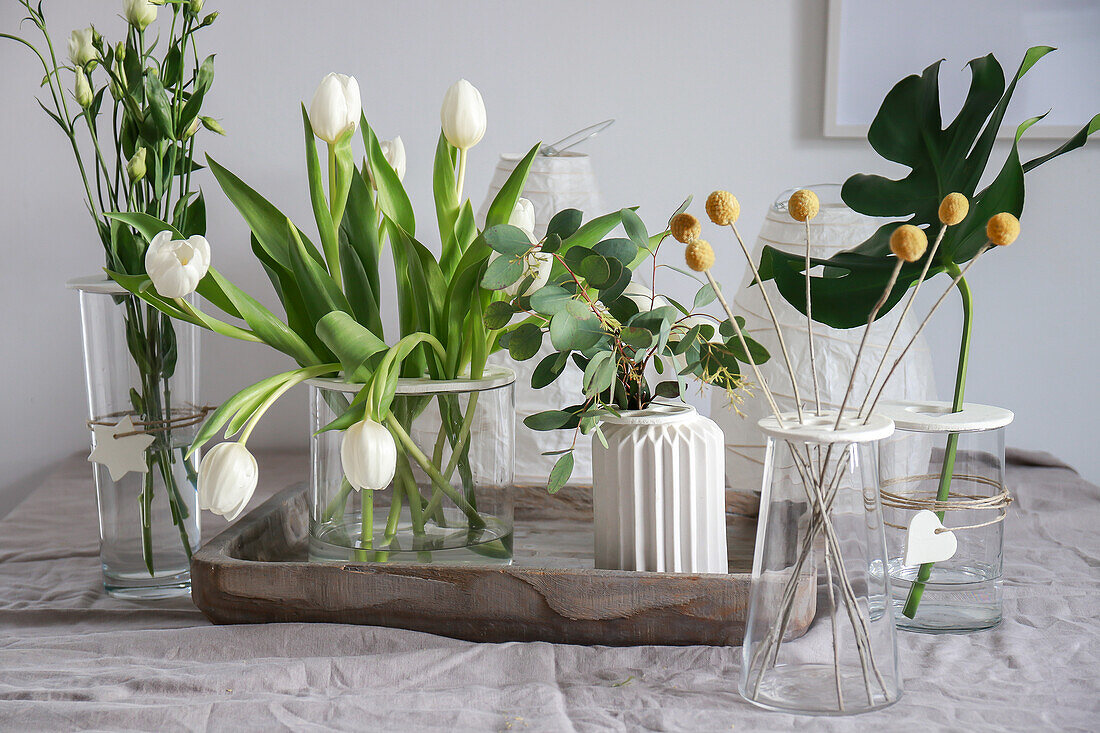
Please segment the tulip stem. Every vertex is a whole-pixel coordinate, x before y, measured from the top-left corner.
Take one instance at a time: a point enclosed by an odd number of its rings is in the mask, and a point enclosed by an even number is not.
[[[468,517],[471,528],[479,529],[484,527],[485,522],[479,514],[460,493],[456,491],[442,475],[439,470],[431,461],[415,444],[395,417],[391,414],[385,418],[386,425],[401,444],[406,452],[413,458],[428,475],[436,486],[447,495],[462,512]]]
[[[467,149],[461,149],[459,152],[459,157],[457,178],[456,187],[456,197],[461,205],[466,167],[467,157]]]
[[[334,235],[332,239],[333,245],[325,254],[331,276],[336,283],[338,287],[342,287],[342,277],[338,246],[339,238],[339,223],[335,217],[337,190],[337,170],[336,147],[331,143],[327,145],[328,152],[329,186],[330,215],[332,220],[332,226]]]

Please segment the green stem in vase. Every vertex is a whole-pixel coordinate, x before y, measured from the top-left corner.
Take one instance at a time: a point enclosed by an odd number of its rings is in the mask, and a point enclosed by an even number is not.
[[[973,301],[972,294],[964,278],[959,278],[957,285],[963,303],[963,323],[959,357],[952,408],[952,412],[960,412],[963,407],[965,386],[973,318]],[[951,433],[948,437],[937,492],[937,501],[944,502],[948,500],[952,481],[959,437],[958,433]],[[911,586],[902,614],[911,619],[915,617],[927,583],[931,575],[934,563],[925,563],[920,566],[916,579]],[[952,263],[947,266],[947,272],[953,277],[960,277],[959,267]],[[945,511],[938,511],[937,516],[942,523],[945,515]]]
[[[362,489],[361,494],[360,546],[356,553],[356,559],[363,562],[369,561],[369,556],[373,553],[367,552],[373,547],[374,503],[374,491],[370,489]]]

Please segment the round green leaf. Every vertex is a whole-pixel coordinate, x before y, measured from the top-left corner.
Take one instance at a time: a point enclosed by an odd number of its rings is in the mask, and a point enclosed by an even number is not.
[[[563,371],[568,362],[568,352],[557,352],[543,358],[532,372],[531,381],[531,387],[535,389],[542,389],[555,381]]]
[[[576,209],[571,208],[562,210],[553,216],[547,228],[547,235],[556,235],[561,239],[566,239],[577,231],[581,225],[582,217],[582,212]]]
[[[584,304],[571,299],[567,307],[552,317],[550,324],[550,334],[552,343],[558,351],[571,350],[582,351],[596,344],[603,335],[603,331],[599,320]]]
[[[531,323],[524,323],[511,332],[511,336],[508,342],[508,349],[510,356],[518,361],[524,361],[533,357],[541,348],[543,333],[539,327]]]
[[[530,304],[532,309],[543,315],[552,316],[566,308],[572,297],[570,293],[557,285],[548,284],[544,286],[530,296]]]
[[[483,237],[489,247],[502,254],[516,256],[525,254],[532,246],[527,234],[517,227],[505,224],[492,227],[484,232]]]
[[[510,255],[502,255],[489,262],[481,282],[482,287],[491,290],[503,290],[520,280],[524,272],[524,266],[522,258],[514,258]]]
[[[579,274],[593,287],[599,289],[606,285],[611,284],[608,281],[611,275],[611,268],[606,258],[601,255],[594,253],[585,257],[581,262],[578,275]]]
[[[511,303],[504,301],[494,301],[489,304],[484,314],[483,319],[484,325],[491,330],[498,330],[504,328],[515,314],[515,310]]]
[[[639,249],[637,245],[629,239],[621,238],[612,238],[600,242],[593,247],[593,251],[606,257],[616,259],[627,267],[637,256]]]
[[[622,329],[619,335],[621,340],[628,345],[638,349],[647,349],[653,344],[655,337],[653,333],[643,328],[635,326],[627,326]]]

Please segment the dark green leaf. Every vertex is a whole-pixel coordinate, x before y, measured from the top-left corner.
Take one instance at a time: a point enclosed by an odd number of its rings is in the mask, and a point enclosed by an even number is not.
[[[611,270],[607,259],[601,255],[593,253],[584,258],[581,262],[578,274],[588,281],[590,286],[598,289],[610,283],[608,281],[611,275]]]
[[[481,286],[489,290],[502,290],[513,285],[520,280],[524,272],[524,260],[510,255],[501,255],[489,262],[484,275],[481,280]]]
[[[526,254],[532,247],[530,240],[522,230],[512,225],[504,224],[489,228],[483,234],[484,241],[492,249],[502,254],[516,256]]]
[[[556,235],[563,240],[573,235],[580,227],[582,219],[582,212],[576,209],[565,209],[558,212],[553,216],[548,225],[546,230],[547,236],[552,235]]]
[[[529,428],[536,431],[545,431],[563,428],[576,418],[575,414],[571,412],[560,410],[550,410],[531,415],[524,419],[524,424]]]
[[[543,333],[539,327],[531,323],[522,323],[511,334],[508,344],[509,356],[518,361],[524,361],[533,357],[541,349]]]
[[[601,241],[593,247],[593,251],[606,257],[616,259],[625,266],[629,266],[638,255],[639,249],[637,245],[629,239],[616,238]]]
[[[486,327],[490,330],[498,330],[504,328],[509,322],[515,313],[515,309],[512,304],[506,301],[494,301],[489,304],[484,313],[483,321]]]
[[[564,309],[573,299],[570,293],[559,286],[549,284],[544,286],[530,296],[530,305],[532,309],[543,315],[552,316]]]
[[[556,494],[561,488],[565,486],[571,476],[574,466],[574,457],[572,452],[568,452],[563,454],[556,462],[549,476],[547,489],[550,494]]]

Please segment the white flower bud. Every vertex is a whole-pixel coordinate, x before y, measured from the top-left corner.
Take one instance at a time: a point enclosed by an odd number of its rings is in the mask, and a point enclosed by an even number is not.
[[[87,77],[82,67],[78,66],[76,69],[76,77],[74,95],[77,102],[81,107],[86,109],[92,104],[94,97]]]
[[[460,79],[446,91],[441,110],[441,121],[444,134],[450,144],[460,150],[467,150],[477,144],[484,136],[487,124],[486,111],[481,94],[474,86],[464,79]]]
[[[93,45],[93,28],[89,27],[82,30],[73,30],[68,41],[68,54],[70,61],[74,67],[83,67],[89,62],[96,58],[96,51]]]
[[[367,418],[349,427],[344,434],[341,446],[341,460],[344,473],[350,484],[357,490],[365,489],[376,490],[387,488],[395,474],[397,454],[395,441],[387,429],[379,423]]]
[[[311,126],[315,135],[326,143],[333,144],[344,135],[356,129],[362,110],[359,86],[354,77],[329,72],[324,78],[316,90],[311,102],[308,115]]]
[[[240,442],[226,442],[216,446],[203,457],[200,466],[198,480],[198,498],[200,508],[224,516],[231,522],[240,514],[255,491],[258,481],[258,466],[255,457]]]
[[[128,23],[139,31],[143,31],[157,19],[158,6],[149,0],[123,0],[123,14]]]
[[[137,150],[132,158],[127,162],[126,169],[127,174],[130,180],[134,182],[141,180],[145,175],[147,171],[146,164],[147,152],[146,148],[142,147]]]

